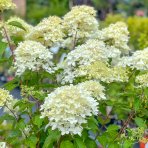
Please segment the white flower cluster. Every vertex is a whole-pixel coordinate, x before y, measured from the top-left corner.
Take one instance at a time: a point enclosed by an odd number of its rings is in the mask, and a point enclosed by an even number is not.
[[[75,48],[75,50],[71,51],[67,56],[67,57],[64,62],[60,63],[58,66],[58,68],[64,69],[63,73],[60,76],[61,79],[63,84],[69,82],[67,83],[71,83],[73,82],[75,78],[85,76],[85,77],[88,76],[89,78],[93,78],[98,79],[102,81],[108,82],[117,81],[123,81],[127,80],[127,78],[126,71],[122,69],[124,68],[119,68],[119,75],[118,73],[116,69],[117,68],[110,68],[108,64],[107,63],[111,57],[113,59],[119,58],[121,53],[118,49],[110,47],[107,45],[102,41],[92,39],[90,40],[89,40],[84,44]]]
[[[136,68],[138,70],[148,70],[148,48],[145,48],[145,49],[138,51],[134,52],[134,54],[132,56],[124,58],[123,60],[119,62],[119,64],[125,66],[125,65],[129,66],[133,68]]]
[[[148,87],[148,71],[147,73],[140,75],[137,76],[135,81],[137,81],[135,82],[139,84],[138,87]]]
[[[100,81],[88,80],[90,81],[86,81],[78,84],[77,86],[81,88],[79,89],[84,89],[90,92],[92,96],[98,100],[106,99],[105,94],[104,95],[105,88],[98,82]]]
[[[15,74],[19,76],[23,74],[26,70],[37,71],[41,69],[43,69],[49,72],[52,72],[52,68],[53,64],[51,60],[52,58],[53,57],[51,52],[45,47],[40,43],[39,42],[31,41],[23,41],[25,42],[21,42],[14,52],[15,58],[15,66],[17,70]]]
[[[2,107],[6,104],[11,100],[13,100],[12,94],[11,96],[9,93],[10,92],[1,88],[0,89],[0,107]]]
[[[148,48],[146,48],[144,49],[139,51],[135,51],[132,56],[126,56],[121,58],[117,64],[119,66],[125,67],[127,66],[133,69],[139,70],[140,71],[145,73],[143,74],[141,74],[136,77],[136,80],[135,80],[138,85],[138,87],[148,87],[148,80],[147,82],[148,76],[148,72],[147,74],[148,70]]]
[[[96,32],[96,34],[94,34],[94,37],[100,39],[98,40],[102,40],[107,44],[111,46],[113,46],[118,49],[122,51],[123,53],[127,53],[130,49],[127,44],[128,44],[129,36],[128,38],[129,33],[127,27],[128,26],[124,23],[122,22],[118,22],[114,24],[112,24],[108,27],[103,29],[100,31]]]
[[[66,86],[60,87],[56,89],[45,98],[45,102],[44,103],[41,107],[41,118],[48,117],[49,121],[49,123],[46,127],[51,126],[53,130],[58,128],[62,135],[67,134],[77,134],[81,135],[81,133],[83,129],[82,124],[87,123],[87,117],[94,116],[92,115],[97,115],[98,111],[97,107],[98,105],[97,101],[91,96],[91,93],[83,88],[71,85],[70,86]]]
[[[46,46],[49,46],[50,47],[55,45],[56,44],[60,43],[63,39],[64,35],[62,27],[62,21],[59,17],[53,16],[48,17],[50,18],[46,18],[44,19],[36,26],[26,35],[26,40],[30,40],[37,41],[41,43]]]
[[[6,146],[6,142],[0,142],[0,148],[9,148]]]
[[[4,12],[2,11],[9,9],[13,9],[17,6],[11,1],[13,0],[0,0],[0,12]]]
[[[12,111],[15,113],[18,111],[18,108],[14,109],[13,107],[16,103],[18,100],[13,98],[12,94],[11,96],[9,92],[10,91],[8,91],[4,89],[0,88],[0,108],[3,107],[4,107],[4,112],[6,112],[10,114],[12,114],[11,110]]]
[[[20,18],[16,17],[11,17],[6,23],[7,33],[8,31],[9,36],[21,37],[24,38],[27,33],[31,31],[33,27],[25,22],[25,21]],[[23,28],[20,28],[16,26],[12,25],[14,24],[11,25],[11,23],[15,22],[17,26],[17,23],[21,24],[21,27]]]
[[[96,17],[96,11],[92,8],[94,7],[84,6],[74,6],[71,11],[66,14],[63,19],[63,25],[65,29],[65,31],[68,35],[69,36],[79,38],[87,38],[91,36],[97,29],[98,31],[98,22],[95,17]]]
[[[90,79],[95,79],[100,80],[107,83],[110,83],[115,81],[124,82],[128,81],[128,73],[125,68],[119,67],[109,67],[109,65],[107,65],[101,61],[97,61],[87,66],[84,66],[84,65],[79,68],[76,72],[80,78],[81,77],[84,76],[84,77],[88,76],[86,77]]]

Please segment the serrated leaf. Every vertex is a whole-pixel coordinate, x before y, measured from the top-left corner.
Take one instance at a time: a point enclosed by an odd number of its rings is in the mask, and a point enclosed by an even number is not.
[[[0,60],[0,64],[7,62],[9,59],[5,58],[1,59]]]
[[[90,128],[93,132],[94,131],[98,130],[98,125],[97,120],[93,117],[91,118],[89,118],[87,123],[89,130]]]
[[[8,114],[3,114],[5,115],[0,116],[0,123],[1,123],[5,120],[14,120],[16,119],[12,116]]]
[[[25,31],[26,31],[26,30],[21,23],[20,23],[16,21],[12,21],[8,23],[8,24],[12,26],[17,27]]]
[[[77,146],[77,148],[86,148],[85,143],[81,140],[83,139],[77,138],[74,139],[74,140]]]
[[[105,134],[103,134],[103,135],[98,137],[99,144],[100,142],[102,146],[106,147],[106,146],[108,142],[108,140]]]
[[[123,145],[123,148],[131,148],[132,146],[132,142],[127,140],[126,140]]]
[[[19,129],[24,129],[26,125],[25,121],[23,120],[25,119],[22,119],[20,120],[16,123]]]
[[[144,120],[142,118],[138,117],[135,118],[135,122],[139,127],[143,127],[146,128],[147,127]]]
[[[13,79],[12,81],[10,81],[3,85],[4,88],[10,91],[12,90],[18,86],[19,86],[18,79],[19,78],[17,78]]]
[[[95,141],[91,139],[87,138],[89,139],[86,139],[85,143],[87,147],[88,148],[97,148],[97,145]]]
[[[120,146],[116,143],[111,143],[110,145],[109,143],[109,148],[120,148]]]
[[[42,119],[41,120],[40,115],[36,115],[33,120],[33,123],[38,126],[39,129],[40,127],[41,126],[44,119]]]
[[[9,138],[20,137],[22,134],[20,130],[13,130],[9,132],[8,137]]]
[[[0,59],[2,57],[3,53],[4,53],[7,46],[7,43],[1,42],[0,43]]]
[[[139,98],[135,98],[134,103],[134,107],[135,111],[139,111],[137,110],[141,107],[140,106],[141,103]]]
[[[26,144],[27,145],[31,148],[35,148],[38,141],[38,138],[37,137],[32,135],[33,136],[28,137],[25,142]]]
[[[63,141],[62,141],[60,145],[60,148],[74,148],[74,146],[72,142],[67,140]]]
[[[48,137],[46,138],[44,143],[43,148],[53,148],[53,143],[57,141],[60,137],[60,132],[56,130],[52,131],[54,130],[51,130],[47,133],[49,133]]]
[[[115,125],[111,125],[107,128],[107,132],[113,131],[117,131],[119,128],[119,126]]]

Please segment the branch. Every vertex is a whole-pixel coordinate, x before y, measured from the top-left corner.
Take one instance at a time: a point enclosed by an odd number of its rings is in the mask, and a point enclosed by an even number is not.
[[[131,111],[126,121],[125,121],[118,134],[114,140],[114,141],[124,132],[131,120],[135,114],[135,112],[133,111]]]
[[[7,41],[12,54],[12,56],[15,63],[15,59],[13,50],[13,46],[11,44],[11,40],[9,35],[8,35],[6,27],[3,25],[2,28],[3,30]],[[3,21],[3,17],[1,13],[0,16],[0,21]]]
[[[5,105],[8,109],[13,115],[15,118],[17,122],[18,120],[18,119],[14,112],[5,104]],[[27,136],[25,132],[19,128],[21,130],[19,131],[23,131],[22,132],[25,136],[27,139]]]
[[[8,110],[12,113],[16,120],[17,122],[18,119],[14,112],[5,104],[6,108],[8,108]]]
[[[11,45],[11,41],[9,35],[8,34],[5,26],[3,26],[4,33],[8,43],[9,47],[11,51],[14,62],[15,62],[14,51],[13,50],[13,46]]]

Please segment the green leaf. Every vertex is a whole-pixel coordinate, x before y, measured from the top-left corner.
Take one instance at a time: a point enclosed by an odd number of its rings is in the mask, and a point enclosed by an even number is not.
[[[82,136],[81,136],[84,142],[87,138],[88,136],[88,131],[85,129],[83,129]]]
[[[16,21],[12,21],[8,23],[8,24],[12,26],[17,27],[25,31],[26,31],[26,30],[21,23],[20,23]]]
[[[83,139],[77,138],[74,139],[74,140],[77,146],[77,148],[86,148],[85,143],[81,140]]]
[[[107,128],[107,132],[116,131],[119,129],[119,126],[115,125],[111,125]]]
[[[9,138],[20,137],[22,134],[20,130],[13,130],[9,132],[8,137]]]
[[[88,148],[97,148],[96,142],[93,140],[89,138],[87,139],[86,139],[85,143],[87,147]]]
[[[6,48],[7,48],[7,43],[1,42],[0,43],[0,59],[2,57],[3,53],[4,53]]]
[[[138,111],[140,107],[141,103],[139,98],[135,98],[134,103],[134,107],[135,111]]]
[[[135,118],[135,122],[139,127],[143,127],[146,128],[147,127],[144,120],[142,118],[138,117]]]
[[[2,59],[0,59],[0,64],[2,64],[8,61],[10,59],[4,58]]]
[[[42,119],[41,120],[40,115],[36,115],[33,120],[33,123],[38,126],[39,129],[40,127],[41,126],[44,119]]]
[[[105,147],[106,147],[107,143],[108,143],[108,139],[107,135],[103,134],[103,135],[98,137],[99,144],[100,142],[102,146]]]
[[[1,123],[5,120],[14,120],[16,119],[12,116],[8,114],[3,114],[5,115],[0,116],[0,123]]]
[[[24,129],[26,125],[25,121],[23,120],[25,119],[22,119],[20,120],[16,123],[19,129]]]
[[[54,130],[49,130],[49,134],[47,138],[46,138],[44,143],[43,148],[53,148],[53,146],[54,142],[58,141],[58,140],[60,137],[60,132],[56,130],[52,131]]]
[[[109,148],[120,148],[120,146],[116,143],[111,143],[110,145],[109,143]]]
[[[16,78],[14,79],[11,81],[10,81],[2,86],[4,87],[4,88],[10,91],[17,87],[18,85],[19,87],[18,78]]]
[[[67,140],[63,141],[62,141],[60,145],[60,148],[74,148],[74,146],[72,142]]]
[[[132,146],[132,142],[127,140],[126,140],[123,145],[123,148],[131,148]]]
[[[35,148],[38,141],[38,138],[36,136],[32,135],[33,136],[28,137],[25,142],[26,144],[27,145],[31,148]]]
[[[88,125],[88,129],[90,129],[95,132],[98,130],[98,124],[97,120],[93,117],[92,117],[90,118],[89,118],[87,123]]]

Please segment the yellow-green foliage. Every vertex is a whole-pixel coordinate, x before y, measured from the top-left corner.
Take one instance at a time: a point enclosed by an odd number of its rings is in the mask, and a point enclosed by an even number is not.
[[[119,14],[113,15],[114,14],[109,14],[104,22],[101,23],[101,27],[105,27],[112,23],[118,22],[119,21],[123,21],[127,23],[129,32],[130,32],[130,40],[129,42],[130,44],[135,50],[142,49],[148,46],[148,18],[136,17],[130,17],[126,18],[123,16]]]
[[[123,15],[119,14],[108,14],[104,22],[103,20],[100,24],[101,29],[102,28],[106,27],[111,24],[114,23],[118,22],[118,21],[122,22],[120,21],[125,22],[126,20],[126,19]]]
[[[127,20],[128,27],[130,32],[131,40],[130,38],[130,43],[134,45],[134,47],[138,49],[142,49],[148,46],[148,40],[147,42],[148,36],[148,18],[133,17],[129,17]]]

